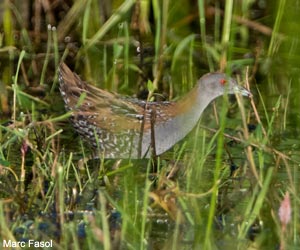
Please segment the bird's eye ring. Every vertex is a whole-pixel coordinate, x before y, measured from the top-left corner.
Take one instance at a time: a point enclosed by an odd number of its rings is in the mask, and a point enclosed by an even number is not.
[[[220,83],[221,85],[225,85],[227,82],[227,80],[223,78],[221,80],[220,78]]]

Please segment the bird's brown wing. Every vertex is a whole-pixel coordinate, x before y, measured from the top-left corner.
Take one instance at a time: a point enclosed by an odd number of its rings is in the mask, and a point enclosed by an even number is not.
[[[123,98],[118,95],[98,88],[81,80],[78,75],[74,73],[63,63],[61,63],[59,72],[60,90],[64,100],[67,109],[73,111],[73,120],[86,120],[88,123],[113,133],[118,133],[123,131],[131,130],[138,132],[140,131],[143,118],[144,110],[142,106]]]

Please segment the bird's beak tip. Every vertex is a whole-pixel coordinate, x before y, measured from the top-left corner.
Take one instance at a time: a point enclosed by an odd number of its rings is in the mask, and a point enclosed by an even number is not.
[[[252,98],[253,96],[251,92],[245,88],[240,86],[238,86],[235,88],[235,92],[240,94],[244,96],[247,96],[248,98]]]

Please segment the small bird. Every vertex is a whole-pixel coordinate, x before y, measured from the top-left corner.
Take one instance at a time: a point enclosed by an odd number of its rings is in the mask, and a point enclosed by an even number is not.
[[[59,73],[60,91],[68,111],[72,111],[71,122],[76,130],[93,148],[97,149],[99,153],[99,157],[110,158],[129,158],[133,159],[144,158],[149,158],[153,155],[160,155],[165,152],[189,133],[197,123],[201,115],[207,106],[216,98],[225,94],[231,94],[238,93],[242,95],[250,97],[252,93],[237,84],[236,80],[228,77],[223,73],[210,73],[206,74],[200,78],[194,88],[179,101],[149,102],[123,96],[100,89],[81,80],[78,75],[72,72],[65,63],[61,63],[59,67]]]

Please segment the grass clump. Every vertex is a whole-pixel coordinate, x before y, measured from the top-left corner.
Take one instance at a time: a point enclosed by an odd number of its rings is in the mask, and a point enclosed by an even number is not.
[[[185,1],[98,1],[88,0],[71,3],[65,1],[59,6],[46,1],[33,1],[35,14],[31,20],[26,17],[30,1],[23,1],[23,5],[7,1],[0,6],[3,29],[0,38],[0,64],[3,74],[0,83],[1,114],[0,139],[0,238],[10,242],[52,241],[54,249],[234,249],[266,248],[295,249],[299,246],[299,202],[298,187],[299,143],[296,139],[298,132],[297,80],[299,76],[296,40],[288,24],[293,25],[287,14],[288,4],[281,0],[276,10],[271,5],[264,8],[236,1],[217,2],[213,5],[199,0],[196,7]],[[250,84],[254,97],[249,101],[236,97],[234,104],[227,97],[221,98],[207,110],[190,136],[167,153],[153,160],[115,160],[101,159],[85,160],[92,152],[73,131],[67,120],[72,114],[65,112],[57,84],[57,68],[60,61],[64,61],[85,79],[102,88],[148,100],[173,100],[187,92],[203,73],[219,70],[236,74],[242,84]],[[287,69],[277,62],[293,58]],[[250,15],[254,13],[263,13],[255,18]],[[270,17],[262,14],[269,9]]]

